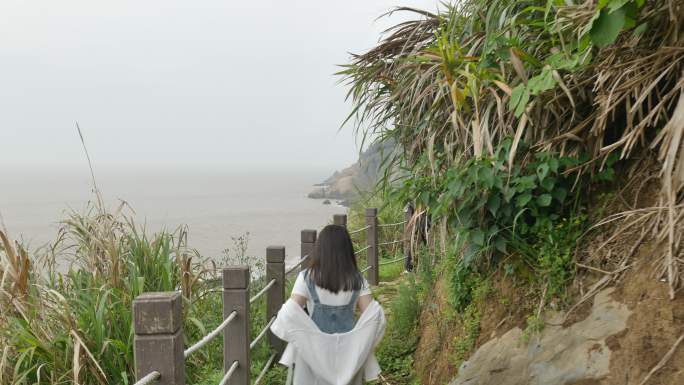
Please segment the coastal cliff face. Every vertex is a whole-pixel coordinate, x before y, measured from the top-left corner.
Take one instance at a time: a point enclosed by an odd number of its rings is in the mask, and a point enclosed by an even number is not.
[[[343,204],[348,203],[358,198],[361,193],[371,190],[377,182],[381,174],[382,166],[382,160],[396,150],[394,144],[389,142],[371,145],[367,150],[361,153],[357,162],[345,169],[336,171],[323,182],[315,186],[314,190],[309,193],[308,197],[314,199],[330,199],[341,200]]]

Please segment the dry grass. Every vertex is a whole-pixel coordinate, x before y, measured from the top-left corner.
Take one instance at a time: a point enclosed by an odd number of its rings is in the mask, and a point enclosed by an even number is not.
[[[0,252],[0,347],[0,382],[16,384],[43,383],[55,384],[78,383],[99,384],[124,383],[132,377],[132,334],[131,305],[133,298],[146,291],[182,291],[191,308],[201,284],[199,278],[206,270],[193,260],[197,253],[186,247],[185,229],[181,228],[174,232],[163,231],[150,236],[127,216],[124,204],[111,212],[97,205],[84,213],[71,212],[62,224],[54,243],[31,254],[17,242],[11,242],[4,232],[0,232],[1,247]],[[191,327],[188,334],[193,338],[197,327]]]
[[[612,152],[625,159],[654,151],[658,156],[661,182],[660,202],[650,214],[666,247],[662,260],[662,275],[669,283],[672,298],[679,283],[682,267],[682,195],[684,183],[684,36],[682,29],[682,2],[671,0],[599,2],[590,0],[561,2],[498,0],[465,0],[433,14],[403,7],[397,10],[418,13],[419,19],[394,26],[376,47],[355,57],[340,73],[350,87],[348,95],[355,105],[350,118],[357,121],[357,132],[366,140],[396,140],[404,150],[389,161],[434,177],[466,159],[490,156],[504,139],[512,137],[513,143],[508,160],[508,168],[526,162],[535,151],[551,151],[564,155],[584,155],[589,159],[577,169],[582,173],[591,173],[601,169]],[[618,14],[621,24],[611,39],[601,22]],[[415,169],[421,159],[427,159],[428,169]]]

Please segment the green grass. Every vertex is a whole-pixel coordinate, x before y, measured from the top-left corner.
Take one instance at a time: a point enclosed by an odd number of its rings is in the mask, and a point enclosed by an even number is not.
[[[479,308],[486,299],[491,290],[490,282],[487,280],[477,280],[472,290],[472,298],[462,313],[457,315],[461,320],[463,330],[461,336],[456,339],[453,354],[453,359],[454,366],[458,367],[470,354],[475,346],[480,333],[480,326],[481,316]]]
[[[380,266],[379,271],[379,277],[381,282],[386,282],[393,281],[400,277],[405,270],[404,267],[404,259],[393,263]],[[395,258],[386,258],[379,261],[381,262],[388,261]]]
[[[189,346],[222,322],[221,293],[208,291],[217,285],[208,279],[213,277],[206,261],[186,244],[187,230],[183,228],[149,234],[122,213],[125,208],[109,212],[100,207],[92,207],[84,213],[71,213],[63,222],[57,239],[50,247],[31,253],[4,238],[0,250],[0,275],[4,276],[0,290],[0,357],[0,383],[19,385],[47,384],[60,385],[78,383],[93,384],[132,384],[134,377],[133,356],[132,302],[135,297],[145,292],[179,290],[183,295],[183,306],[185,345]],[[188,383],[216,383],[222,372],[222,338],[217,338],[185,361]],[[264,298],[251,306],[252,338],[266,325]],[[265,339],[252,353],[252,371],[255,378],[271,353]],[[73,260],[73,266],[66,272],[55,271],[56,260]],[[275,369],[270,376],[274,383],[283,383],[274,377],[283,371]],[[242,248],[227,256],[227,264],[239,254]],[[236,246],[245,245],[245,238],[237,238]],[[254,294],[260,287],[251,288]]]
[[[390,302],[387,310],[388,316],[388,322],[385,336],[375,352],[383,372],[383,376],[393,384],[418,384],[413,367],[413,357],[418,341],[418,319],[421,311],[420,290],[413,274],[408,274],[406,280],[402,280],[398,288],[398,292],[392,293],[393,297]]]

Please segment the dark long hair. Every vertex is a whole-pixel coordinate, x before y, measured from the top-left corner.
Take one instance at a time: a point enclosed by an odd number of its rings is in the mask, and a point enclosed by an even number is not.
[[[315,246],[315,251],[313,260],[309,272],[314,283],[318,286],[332,292],[360,290],[363,285],[363,279],[358,269],[352,243],[351,238],[345,227],[337,225],[329,225],[322,229],[318,236]]]

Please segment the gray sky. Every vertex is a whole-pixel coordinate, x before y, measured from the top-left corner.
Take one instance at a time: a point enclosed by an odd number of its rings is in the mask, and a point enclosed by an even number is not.
[[[341,1],[127,0],[106,1],[80,0],[1,0],[0,5],[0,169],[28,166],[69,168],[83,165],[83,156],[73,123],[79,121],[96,166],[112,167],[149,166],[214,166],[233,169],[281,167],[341,168],[354,161],[358,151],[350,127],[338,133],[338,127],[351,108],[344,100],[345,91],[332,75],[348,58],[347,52],[359,52],[372,47],[382,29],[403,19],[399,16],[375,21],[376,17],[398,4],[435,10],[436,0],[349,0]]]

